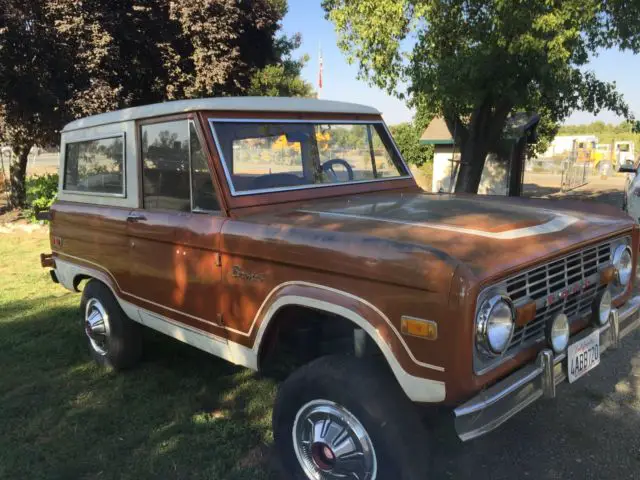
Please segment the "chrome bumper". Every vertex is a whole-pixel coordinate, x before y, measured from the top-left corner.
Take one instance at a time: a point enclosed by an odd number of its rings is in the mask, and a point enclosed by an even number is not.
[[[456,431],[463,442],[483,435],[493,430],[520,411],[541,397],[554,398],[556,394],[556,386],[567,379],[566,354],[554,355],[551,349],[544,349],[539,353],[535,363],[530,364],[489,388],[454,410]],[[620,340],[640,326],[640,295],[632,298],[621,307],[613,311],[609,321],[605,326],[585,329],[573,338],[571,343],[583,338],[597,330],[600,332],[600,352],[613,348],[617,348]]]

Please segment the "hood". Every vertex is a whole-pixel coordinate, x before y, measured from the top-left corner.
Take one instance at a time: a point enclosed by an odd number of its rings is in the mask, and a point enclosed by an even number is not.
[[[584,243],[632,230],[633,221],[618,209],[609,206],[572,201],[540,200],[507,197],[391,192],[344,197],[337,199],[312,201],[297,205],[294,209],[251,215],[251,222],[285,225],[289,227],[329,231],[388,240],[390,245],[397,245],[426,247],[453,266],[461,264],[467,267],[479,281],[537,261],[545,257],[574,249]]]

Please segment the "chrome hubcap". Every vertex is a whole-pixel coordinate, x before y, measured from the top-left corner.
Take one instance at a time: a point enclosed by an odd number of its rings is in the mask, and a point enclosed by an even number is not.
[[[375,480],[377,470],[377,460],[371,439],[359,420],[345,408],[329,400],[315,400],[303,406],[296,416],[293,427],[293,440],[296,456],[304,472],[310,480],[350,479],[359,480]]]
[[[99,300],[92,298],[87,303],[85,311],[85,332],[94,350],[101,355],[106,355],[107,351],[109,331],[109,326],[108,315],[104,307]]]

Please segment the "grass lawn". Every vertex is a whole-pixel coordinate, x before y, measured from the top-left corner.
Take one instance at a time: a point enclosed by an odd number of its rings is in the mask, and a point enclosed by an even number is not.
[[[143,363],[133,370],[119,374],[102,370],[90,361],[79,311],[80,294],[70,292],[51,282],[47,272],[39,266],[39,253],[50,251],[46,228],[33,233],[0,234],[0,426],[0,478],[59,479],[124,479],[157,478],[261,479],[276,478],[271,467],[270,445],[272,440],[270,425],[271,407],[276,388],[274,382],[150,331],[146,332]]]

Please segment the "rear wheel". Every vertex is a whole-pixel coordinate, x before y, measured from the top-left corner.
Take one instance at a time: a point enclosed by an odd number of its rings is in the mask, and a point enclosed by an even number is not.
[[[127,317],[108,287],[96,279],[89,281],[83,290],[81,305],[84,327],[92,357],[100,365],[116,369],[124,369],[132,367],[139,361],[141,354],[141,338],[140,325],[134,322]]]
[[[282,384],[277,397],[273,415],[273,429],[276,448],[285,472],[295,479],[331,480],[338,479],[378,480],[395,478],[423,480],[429,477],[429,448],[426,431],[415,408],[400,389],[395,379],[381,363],[339,355],[320,358],[297,370]]]

